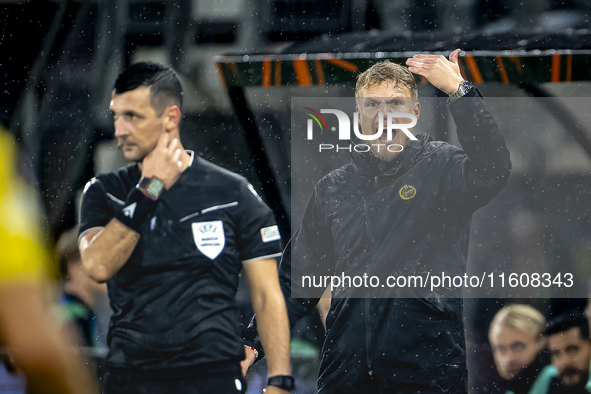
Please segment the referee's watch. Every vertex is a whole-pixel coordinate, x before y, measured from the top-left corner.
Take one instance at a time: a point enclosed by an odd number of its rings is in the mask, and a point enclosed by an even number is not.
[[[280,388],[289,392],[295,391],[295,380],[293,376],[289,375],[277,375],[268,378],[267,386],[274,386]]]
[[[154,201],[157,201],[163,191],[164,185],[163,181],[156,177],[155,176],[151,177],[143,177],[143,175],[136,186],[137,189],[142,192],[145,196]]]

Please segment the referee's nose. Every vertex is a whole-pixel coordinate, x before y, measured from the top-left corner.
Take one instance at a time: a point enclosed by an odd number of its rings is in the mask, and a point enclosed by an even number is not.
[[[115,131],[115,137],[121,137],[125,136],[129,134],[128,126],[126,122],[124,121],[122,117],[118,117],[115,121],[114,123]]]

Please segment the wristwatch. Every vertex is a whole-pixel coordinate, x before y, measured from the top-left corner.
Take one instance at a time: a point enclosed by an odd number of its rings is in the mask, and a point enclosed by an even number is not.
[[[274,386],[280,388],[289,392],[295,391],[295,380],[293,376],[289,375],[276,375],[268,378],[267,386]]]
[[[449,95],[449,99],[448,100],[450,103],[461,97],[465,96],[473,87],[472,83],[471,83],[467,81],[462,81],[457,91]]]
[[[152,200],[157,201],[163,190],[164,186],[163,181],[156,177],[143,177],[143,175],[136,186],[137,190],[138,189],[147,197]]]

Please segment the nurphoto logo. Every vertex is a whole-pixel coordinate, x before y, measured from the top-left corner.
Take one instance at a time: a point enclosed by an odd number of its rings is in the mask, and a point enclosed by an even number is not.
[[[380,112],[377,115],[378,124],[375,133],[371,134],[365,134],[360,130],[359,123],[359,112],[353,112],[353,128],[349,116],[343,111],[335,109],[320,109],[320,112],[308,107],[303,107],[306,111],[305,113],[311,118],[307,120],[307,140],[314,140],[314,123],[316,123],[320,131],[328,130],[335,130],[335,128],[330,129],[323,115],[321,114],[332,114],[336,116],[338,121],[338,132],[339,140],[344,141],[351,141],[351,129],[352,127],[355,137],[362,141],[374,141],[371,143],[350,143],[344,146],[324,143],[319,143],[319,152],[328,151],[338,152],[344,150],[350,152],[353,150],[357,152],[369,152],[372,146],[376,147],[378,151],[382,148],[392,152],[401,152],[404,146],[397,143],[387,142],[392,141],[395,133],[402,132],[411,140],[418,140],[409,129],[414,127],[417,122],[417,118],[413,113],[399,112],[390,112],[386,113],[386,124],[384,128],[384,113]],[[393,123],[394,118],[398,122],[402,119],[409,121],[405,123]],[[382,138],[385,128],[386,134],[385,142]]]

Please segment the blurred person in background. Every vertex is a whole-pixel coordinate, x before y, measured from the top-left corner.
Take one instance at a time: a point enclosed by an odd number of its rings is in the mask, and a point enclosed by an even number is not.
[[[132,65],[121,73],[115,82],[110,108],[114,115],[115,135],[126,159],[136,162],[116,172],[100,175],[90,181],[85,188],[82,202],[79,246],[84,268],[95,281],[107,283],[110,302],[113,309],[108,335],[109,353],[106,360],[105,390],[106,394],[163,393],[231,393],[246,392],[240,365],[245,356],[245,348],[239,336],[235,296],[237,291],[240,271],[244,268],[250,287],[253,308],[258,317],[261,336],[267,350],[269,381],[268,393],[283,393],[293,390],[293,378],[289,374],[289,327],[284,300],[280,289],[275,258],[281,254],[280,236],[271,211],[244,178],[201,159],[181,145],[179,131],[183,91],[179,79],[173,70],[158,64],[142,62]]]
[[[0,128],[0,245],[2,252],[2,261],[0,265],[0,340],[7,346],[16,366],[24,371],[27,378],[28,393],[54,393],[58,394],[77,393],[98,393],[90,373],[70,349],[71,345],[61,334],[57,325],[48,312],[48,301],[43,297],[48,294],[45,276],[48,258],[39,226],[41,217],[35,192],[24,183],[16,173],[17,154],[14,140],[8,132]]]
[[[15,394],[24,394],[26,391],[26,375],[16,367],[12,354],[5,346],[0,337],[0,392],[5,391],[9,391]]]
[[[546,327],[545,334],[548,340],[548,347],[551,357],[551,365],[547,366],[541,373],[545,378],[542,382],[542,375],[536,384],[538,391],[535,393],[554,394],[568,393],[575,394],[588,392],[585,387],[588,381],[591,356],[591,341],[589,335],[589,326],[586,318],[582,313],[571,311],[562,314],[550,320]]]
[[[90,278],[82,266],[79,250],[77,244],[78,226],[64,232],[59,238],[57,245],[57,252],[60,259],[60,264],[66,280],[63,288],[64,294],[59,301],[59,317],[61,322],[70,326],[75,332],[78,345],[88,347],[106,347],[106,338],[109,320],[112,313],[108,302],[107,287],[105,283],[98,283]]]
[[[489,340],[492,350],[496,368],[501,378],[501,388],[503,393],[510,394],[525,394],[529,393],[541,370],[551,361],[546,348],[546,339],[543,335],[546,323],[545,317],[537,310],[529,305],[519,304],[504,306],[494,317],[489,327]]]
[[[591,299],[589,299],[587,303],[587,305],[585,309],[584,314],[587,319],[588,327],[590,327],[591,329]],[[589,370],[590,370],[588,380],[586,386],[587,391],[591,393],[591,364]]]

